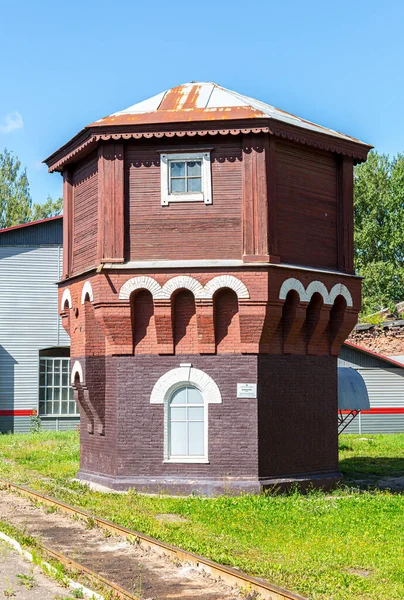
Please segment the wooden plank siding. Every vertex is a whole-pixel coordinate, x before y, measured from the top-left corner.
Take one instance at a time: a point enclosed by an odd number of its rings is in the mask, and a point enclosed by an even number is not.
[[[75,170],[73,177],[74,214],[73,231],[73,263],[72,267],[73,273],[78,273],[88,268],[97,266],[98,194],[98,158],[95,156],[87,160]]]
[[[128,146],[126,152],[126,217],[127,229],[126,255],[131,260],[168,259],[208,259],[231,258],[240,259],[242,254],[242,226],[241,222],[242,176],[241,140],[233,139],[229,142],[215,143],[211,155],[213,205],[206,205],[202,202],[173,203],[165,207],[161,207],[161,188],[158,146]],[[177,151],[183,151],[184,144]]]
[[[277,209],[277,233],[278,251],[282,262],[305,266],[336,269],[338,265],[337,245],[337,205],[338,183],[337,162],[335,156],[303,147],[297,147],[285,142],[276,142],[276,187]]]

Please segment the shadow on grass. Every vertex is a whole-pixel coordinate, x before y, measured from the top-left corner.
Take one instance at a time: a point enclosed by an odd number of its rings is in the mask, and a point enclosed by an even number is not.
[[[404,492],[404,458],[396,457],[381,457],[361,456],[342,459],[339,464],[341,473],[344,474],[344,483],[354,483],[362,489],[368,489],[369,487],[375,489],[391,489],[392,492]]]

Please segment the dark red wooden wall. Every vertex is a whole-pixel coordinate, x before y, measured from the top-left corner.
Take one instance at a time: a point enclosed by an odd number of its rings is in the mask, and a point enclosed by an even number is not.
[[[337,268],[337,162],[334,155],[313,150],[306,147],[276,141],[276,184],[277,230],[278,251],[282,262],[324,268]]]
[[[248,179],[243,172],[242,136],[216,137],[188,142],[189,151],[211,148],[212,187],[212,205],[195,202],[174,203],[161,207],[160,155],[158,150],[167,149],[167,143],[147,141],[127,143],[121,168],[125,181],[124,207],[125,217],[125,260],[240,259],[247,253],[243,247],[243,196],[248,199]],[[275,234],[277,251],[281,263],[333,269],[338,268],[338,248],[342,247],[339,237],[346,228],[348,218],[341,214],[338,226],[338,200],[342,188],[338,189],[340,169],[336,155],[312,149],[306,146],[276,139],[272,145],[275,165],[267,170],[269,215],[268,240]],[[98,159],[96,154],[92,154],[72,168],[73,234],[71,274],[76,274],[98,265],[97,246],[98,219],[106,218],[99,209]],[[187,143],[171,142],[170,149],[180,152],[187,149]],[[109,235],[117,237],[115,230],[120,224],[110,223],[106,229]],[[250,206],[245,199],[244,213],[248,225]],[[254,168],[265,171],[265,161],[258,161]],[[258,192],[265,195],[265,187]],[[118,201],[112,193],[113,203]]]
[[[241,214],[242,180],[241,142],[237,139],[227,143],[216,144],[211,154],[212,168],[212,189],[213,205],[206,205],[201,202],[173,203],[165,207],[161,207],[161,188],[158,146],[128,146],[126,153],[127,208],[126,213],[129,217],[126,250],[131,260],[163,259],[198,259],[241,258],[242,248]]]
[[[93,266],[97,266],[97,241],[98,219],[98,167],[97,156],[92,156],[77,166],[73,176],[73,253],[72,267],[74,274]]]

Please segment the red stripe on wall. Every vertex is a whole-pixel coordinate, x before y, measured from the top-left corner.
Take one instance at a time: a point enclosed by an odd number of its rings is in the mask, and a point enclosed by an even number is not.
[[[404,414],[404,407],[389,407],[379,408],[375,407],[368,410],[362,410],[360,414]],[[33,416],[33,409],[25,409],[23,410],[0,410],[0,416]],[[342,410],[341,413],[344,414],[348,414],[352,411]]]
[[[30,409],[26,410],[0,410],[0,416],[32,416],[33,414],[33,409]]]
[[[363,410],[362,409],[361,414],[404,414],[404,407],[397,407],[393,408],[389,407],[379,408],[375,407],[368,410]],[[352,411],[344,410],[340,412],[343,414],[348,414]]]

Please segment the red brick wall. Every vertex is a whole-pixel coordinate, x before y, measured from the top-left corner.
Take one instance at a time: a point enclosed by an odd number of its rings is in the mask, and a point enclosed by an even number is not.
[[[231,289],[225,289],[217,292],[214,297],[215,340],[216,344],[216,348],[218,353],[238,352],[240,347],[240,329],[238,303],[237,295]]]
[[[179,290],[172,299],[173,308],[172,312],[173,316],[174,349],[176,354],[186,354],[194,352],[198,345],[198,335],[196,317],[196,312],[194,295],[189,290]]]
[[[85,277],[64,284],[60,290],[60,302],[64,287],[68,287],[72,295],[73,310],[63,311],[65,326],[69,321],[73,356],[88,354],[132,354],[135,346],[135,354],[240,353],[335,354],[354,326],[360,301],[360,280],[336,274],[328,274],[269,267],[261,270],[232,271],[233,275],[245,283],[249,291],[250,298],[237,300],[235,293],[228,289],[219,290],[212,299],[195,300],[192,292],[185,290],[175,292],[169,300],[152,300],[149,291],[138,291],[131,300],[119,300],[119,292],[123,284],[139,273],[116,272],[95,274],[89,279],[94,291],[93,314],[91,325],[84,323],[82,319],[85,308],[81,303],[81,294]],[[301,300],[296,292],[290,292],[287,302],[279,300],[279,291],[283,281],[295,276],[305,288],[314,280],[320,280],[329,291],[335,283],[345,283],[353,296],[354,306],[343,311],[340,315],[330,306],[321,302],[316,308],[314,295],[311,303]],[[221,271],[201,271],[188,274],[204,285]],[[162,286],[179,272],[167,273],[147,273]],[[289,301],[293,296],[295,301],[292,306]]]
[[[153,299],[151,293],[146,290],[142,290],[132,294],[131,299],[132,320],[134,352],[137,354],[152,354],[156,347],[156,334]]]

